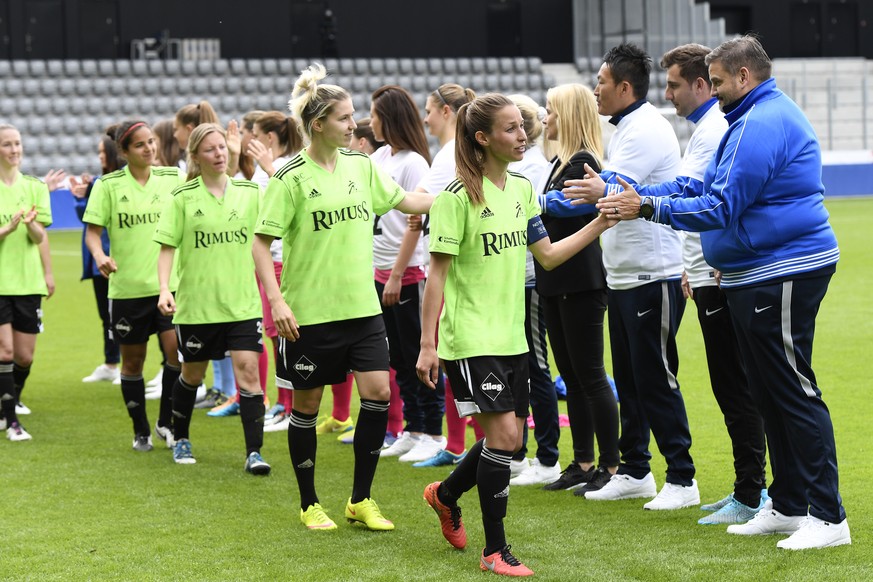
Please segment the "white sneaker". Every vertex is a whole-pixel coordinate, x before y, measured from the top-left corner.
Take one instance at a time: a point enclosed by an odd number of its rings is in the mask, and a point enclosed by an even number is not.
[[[510,480],[522,474],[530,465],[530,459],[526,458],[520,460],[510,460]]]
[[[636,498],[655,497],[657,494],[657,487],[651,472],[641,479],[637,479],[625,474],[616,474],[611,477],[610,481],[600,489],[596,491],[587,491],[584,495],[586,499],[595,500],[619,500]]]
[[[265,421],[263,432],[279,432],[288,430],[290,423],[290,415],[281,414],[276,416],[268,423]]]
[[[146,391],[145,396],[145,400],[159,400],[162,395],[162,386],[159,385],[157,388],[150,391]]]
[[[443,437],[435,438],[427,434],[423,434],[413,448],[399,457],[398,460],[402,462],[417,462],[429,459],[445,448],[447,444],[447,440]]]
[[[146,383],[147,388],[148,387],[161,386],[163,374],[163,367],[160,367],[155,377],[151,380]]]
[[[810,515],[805,518],[796,532],[787,538],[776,543],[778,548],[793,550],[818,549],[843,545],[851,544],[851,537],[846,518],[840,523],[827,522]]]
[[[735,524],[728,526],[727,533],[741,535],[793,534],[799,529],[806,516],[786,516],[773,509],[763,509],[756,514],[751,520],[744,524]]]
[[[15,442],[25,441],[33,439],[32,437],[20,424],[16,422],[6,429],[7,436],[8,440]]]
[[[105,364],[101,364],[89,375],[82,379],[82,382],[87,383],[106,381],[113,381],[120,378],[120,371],[117,366],[113,368],[108,366]]]
[[[115,385],[119,385],[121,384],[121,380],[120,375],[119,373],[119,377],[112,381],[112,384]]]
[[[20,402],[15,405],[15,411],[17,415],[29,415],[33,412],[27,406]]]
[[[544,485],[552,483],[561,477],[561,468],[559,463],[549,466],[542,464],[538,458],[534,458],[531,462],[520,474],[515,477],[511,478],[509,482],[510,486],[537,485]]]
[[[420,437],[412,435],[411,433],[403,432],[395,441],[392,445],[380,451],[380,457],[396,456],[400,456],[410,451],[417,443]]]
[[[642,507],[647,510],[675,510],[694,506],[700,504],[700,498],[697,481],[693,479],[691,486],[683,486],[670,483],[666,483],[656,497]]]

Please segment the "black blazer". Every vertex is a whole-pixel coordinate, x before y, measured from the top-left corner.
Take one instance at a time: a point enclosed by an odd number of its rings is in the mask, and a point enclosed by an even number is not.
[[[588,246],[562,265],[551,271],[547,271],[535,262],[536,278],[536,288],[542,296],[554,296],[606,288],[606,276],[602,261],[602,256],[599,240]],[[594,157],[586,151],[580,151],[573,155],[559,175],[551,175],[544,192],[563,189],[564,180],[585,178],[584,164],[588,164],[595,172],[600,172],[601,168]],[[568,237],[582,228],[595,218],[595,214],[569,218],[556,218],[543,214],[542,219],[552,242]],[[553,170],[559,165],[556,158],[552,160]]]

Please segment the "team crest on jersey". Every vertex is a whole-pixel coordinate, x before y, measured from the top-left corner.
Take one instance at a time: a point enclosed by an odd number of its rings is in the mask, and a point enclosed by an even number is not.
[[[304,355],[293,365],[293,369],[305,380],[306,380],[313,374],[317,367],[315,364]]]
[[[155,194],[152,196],[151,203],[151,204],[155,204],[159,202],[160,200],[160,196],[159,194]]]
[[[122,318],[114,325],[115,329],[120,337],[124,338],[133,330],[133,326],[124,318]]]
[[[126,195],[122,195],[122,196],[119,201],[122,202],[128,202],[129,200]]]
[[[504,383],[496,377],[495,373],[489,373],[489,374],[480,386],[480,390],[493,401],[497,401],[496,400],[505,388]]]
[[[524,213],[521,205],[520,202],[516,202],[516,218],[522,217]]]
[[[484,210],[482,212],[480,216],[481,220],[482,219],[490,218],[495,216],[492,210],[486,206]]]
[[[204,213],[198,208],[193,215],[195,217],[203,217],[204,215]]]
[[[228,221],[232,221],[237,220],[239,219],[239,215],[238,211],[234,209],[233,211],[232,209],[229,215]]]
[[[358,191],[358,188],[355,182],[350,180],[348,184],[348,194],[350,195]]]
[[[317,189],[313,188],[310,192],[308,196],[309,199],[313,199],[321,196],[321,194]]]

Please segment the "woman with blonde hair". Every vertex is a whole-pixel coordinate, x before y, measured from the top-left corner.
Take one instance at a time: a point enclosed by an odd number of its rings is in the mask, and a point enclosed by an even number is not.
[[[373,234],[375,217],[396,208],[406,213],[428,213],[433,196],[405,191],[365,154],[347,149],[356,126],[351,95],[340,86],[319,83],[327,75],[324,67],[318,63],[305,69],[295,83],[289,106],[309,144],[270,179],[255,232],[253,252],[258,274],[267,295],[280,339],[276,383],[295,391],[288,430],[289,451],[300,493],[300,519],[309,530],[336,530],[336,525],[320,504],[315,488],[316,426],[324,385],[343,382],[349,369],[353,370],[361,402],[353,447],[355,460],[352,493],[345,507],[345,518],[375,531],[394,530],[371,497],[371,489],[386,429],[389,400],[389,359],[385,328],[373,282]],[[269,244],[276,238],[283,238],[283,269],[280,286],[276,281]],[[325,290],[330,290],[330,301],[325,301]]]
[[[246,450],[244,470],[255,475],[269,474],[271,467],[262,459],[264,403],[258,375],[258,356],[263,351],[261,311],[251,252],[252,233],[259,211],[260,189],[254,182],[227,177],[228,152],[225,132],[218,124],[206,123],[197,126],[190,134],[188,142],[188,181],[175,189],[161,216],[153,238],[161,245],[157,268],[160,287],[158,307],[163,315],[173,317],[182,361],[181,373],[172,388],[175,438],[173,457],[177,464],[196,463],[188,436],[197,388],[203,380],[209,360],[223,359],[229,351],[240,394],[240,411]],[[178,288],[174,296],[169,285],[175,260],[178,271]]]
[[[567,408],[575,457],[556,481],[545,486],[546,491],[576,489],[577,494],[600,489],[616,471],[619,463],[619,424],[617,403],[607,377],[603,361],[604,347],[604,317],[606,309],[606,283],[599,244],[592,244],[558,269],[549,272],[536,266],[537,290],[542,298],[550,346],[559,372],[567,387]],[[582,84],[566,84],[549,89],[547,95],[546,138],[554,142],[556,153],[548,180],[541,193],[563,188],[564,180],[585,177],[585,163],[599,171],[603,154],[601,127],[594,94]],[[551,238],[558,241],[581,229],[597,217],[593,207],[591,213],[571,218],[559,218],[543,215],[543,223]],[[600,457],[595,464],[594,438],[596,434]]]

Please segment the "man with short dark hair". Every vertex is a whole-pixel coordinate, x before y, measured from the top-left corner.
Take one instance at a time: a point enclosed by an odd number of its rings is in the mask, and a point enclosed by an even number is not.
[[[622,433],[619,442],[621,461],[617,472],[601,490],[581,491],[586,499],[603,500],[654,497],[643,508],[654,510],[673,510],[700,504],[694,465],[690,454],[691,438],[685,407],[677,378],[678,356],[675,339],[685,305],[681,287],[682,261],[680,240],[676,232],[662,226],[641,222],[619,224],[602,235],[603,261],[607,276],[609,333],[614,377],[619,398]],[[639,184],[655,184],[673,179],[680,171],[680,151],[678,141],[668,121],[647,100],[651,60],[644,50],[626,42],[606,52],[594,93],[600,114],[610,116],[616,131],[610,141],[603,179],[614,184],[619,178]],[[650,430],[667,462],[666,482],[659,494],[650,467]],[[545,211],[559,215],[562,209],[549,203]]]
[[[764,420],[773,475],[771,487],[772,509],[766,507],[746,524],[729,526],[727,532],[740,535],[792,534],[776,544],[781,548],[798,550],[851,544],[851,537],[838,486],[838,473],[832,422],[818,387],[811,363],[816,316],[839,258],[839,249],[824,206],[820,147],[813,129],[799,107],[775,86],[768,56],[757,39],[749,35],[724,42],[706,57],[713,92],[730,125],[700,183],[689,184],[683,197],[650,197],[645,187],[639,187],[642,198],[626,181],[598,203],[601,213],[623,219],[642,217],[683,230],[700,232],[705,259],[720,271],[751,388]]]

